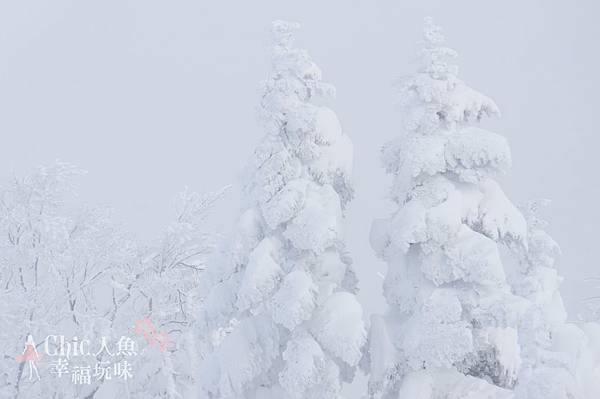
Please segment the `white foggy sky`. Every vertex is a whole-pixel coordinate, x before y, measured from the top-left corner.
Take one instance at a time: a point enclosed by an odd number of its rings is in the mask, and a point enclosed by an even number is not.
[[[369,312],[380,310],[378,272],[386,269],[374,256],[367,242],[371,219],[386,215],[391,208],[384,198],[389,182],[378,160],[380,146],[400,131],[392,84],[397,77],[413,71],[423,17],[431,14],[444,28],[450,45],[460,52],[461,77],[470,85],[497,100],[504,117],[482,125],[508,137],[513,153],[513,169],[501,182],[515,204],[530,198],[550,198],[553,202],[546,214],[551,223],[550,231],[563,247],[560,269],[566,279],[562,289],[572,314],[591,287],[582,278],[599,273],[596,259],[600,196],[597,121],[600,104],[597,6],[595,1],[347,1],[205,1],[107,0],[88,2],[72,0],[0,2],[0,178],[28,172],[35,166],[58,159],[75,163],[89,171],[80,186],[81,201],[114,207],[117,218],[142,241],[156,237],[169,219],[171,198],[186,185],[199,192],[234,183],[234,189],[220,205],[209,227],[226,232],[239,211],[238,176],[262,134],[255,112],[260,93],[260,82],[268,74],[267,32],[271,19],[290,19],[303,23],[296,43],[308,49],[323,71],[324,79],[336,85],[339,97],[331,104],[355,145],[355,187],[358,194],[347,215],[348,243],[362,282],[361,299]]]

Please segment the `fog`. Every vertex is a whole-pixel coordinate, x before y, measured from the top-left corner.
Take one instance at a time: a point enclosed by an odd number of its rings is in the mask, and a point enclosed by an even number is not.
[[[171,198],[186,185],[197,191],[215,190],[230,183],[234,185],[209,222],[208,229],[228,232],[240,209],[239,175],[263,132],[255,114],[262,82],[268,72],[268,27],[273,19],[292,19],[302,24],[297,43],[308,50],[323,70],[324,79],[337,86],[338,97],[331,104],[355,146],[355,187],[357,195],[347,214],[348,244],[361,280],[361,299],[368,313],[383,311],[378,272],[385,272],[385,265],[376,259],[367,241],[371,219],[386,215],[393,207],[384,199],[390,182],[378,161],[380,145],[401,132],[394,86],[395,79],[414,70],[423,17],[431,14],[444,28],[450,46],[459,51],[460,76],[470,85],[495,99],[503,114],[502,119],[483,121],[483,126],[507,137],[513,152],[513,169],[500,182],[515,204],[531,198],[550,198],[552,203],[545,213],[551,224],[549,230],[564,250],[558,266],[565,279],[562,292],[574,320],[584,299],[596,289],[583,279],[600,273],[596,259],[600,195],[597,118],[600,101],[597,15],[600,7],[593,1],[377,1],[263,1],[241,2],[103,0],[95,2],[57,0],[4,2],[0,7],[0,176],[4,179],[29,172],[38,165],[59,159],[77,164],[89,171],[79,186],[80,202],[112,206],[119,221],[141,241],[155,239],[169,220]]]

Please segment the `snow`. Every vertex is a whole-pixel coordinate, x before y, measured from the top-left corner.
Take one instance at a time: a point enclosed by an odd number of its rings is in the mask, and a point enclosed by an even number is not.
[[[351,180],[353,150],[351,140],[343,133],[335,112],[320,104],[323,96],[334,95],[333,87],[321,81],[321,72],[305,50],[294,48],[292,32],[298,28],[296,24],[276,21],[273,26],[272,72],[266,83],[260,106],[261,116],[266,132],[245,174],[244,211],[231,243],[219,252],[221,256],[212,266],[212,290],[202,308],[203,332],[217,337],[202,363],[208,377],[202,392],[208,398],[289,399],[298,398],[339,399],[342,383],[352,380],[366,341],[366,333],[361,306],[356,299],[357,283],[343,240],[343,210],[354,195]]]
[[[345,176],[351,175],[353,166],[353,146],[351,141],[345,134],[332,144],[319,147],[320,156],[309,165],[309,171],[316,181],[322,184],[332,184],[336,176],[340,175]]]
[[[236,398],[254,378],[269,369],[277,354],[279,342],[277,330],[271,322],[265,317],[245,319],[228,335],[217,349],[211,356],[215,361],[205,364],[201,374],[212,378],[203,378],[204,388],[221,399]],[[218,364],[218,368],[213,367]],[[213,366],[206,367],[209,364]]]
[[[310,318],[316,305],[315,300],[317,289],[311,278],[306,272],[299,270],[295,270],[286,275],[279,289],[273,296],[269,302],[269,306],[273,320],[290,330],[292,330],[301,323]]]
[[[420,177],[425,176],[431,176],[444,171],[446,167],[444,153],[446,138],[434,136],[413,136],[409,135],[393,141],[384,146],[382,153],[382,161],[387,172],[395,175],[395,179],[394,184],[391,190],[391,198],[400,203],[405,201],[409,192],[416,184],[420,182]]]
[[[389,247],[390,243],[390,237],[389,232],[390,228],[388,219],[375,219],[372,224],[369,235],[369,242],[371,246],[377,255],[381,258],[385,259],[385,250]]]
[[[430,75],[430,73],[439,74],[442,69],[429,70],[403,79],[400,86],[400,90],[403,95],[404,105],[409,106],[404,109],[403,117],[405,128],[410,131],[419,131],[425,134],[431,134],[441,129],[453,129],[458,125],[474,120],[479,120],[485,116],[495,116],[499,115],[498,107],[490,98],[468,87],[460,80],[453,75],[452,69],[446,69],[444,73],[449,72],[445,80]]]
[[[268,226],[272,229],[276,229],[279,225],[288,221],[297,215],[304,206],[306,188],[310,181],[303,179],[296,179],[291,181],[268,201],[262,204],[262,214]]]
[[[515,398],[520,399],[562,399],[579,398],[584,399],[600,397],[600,382],[598,348],[598,324],[585,324],[579,325],[567,322],[567,316],[559,290],[560,283],[562,279],[554,267],[555,259],[560,253],[558,245],[543,229],[548,225],[538,214],[540,208],[548,202],[541,199],[527,202],[523,209],[527,224],[528,246],[512,248],[521,262],[513,287],[528,299],[528,304],[519,324],[519,340],[523,360],[515,390]]]
[[[446,166],[444,154],[444,150],[447,138],[436,136],[415,136],[409,135],[393,141],[383,148],[382,153],[382,160],[385,168],[388,173],[404,173],[413,178],[423,174],[432,175],[444,171]]]
[[[420,254],[413,250],[407,254],[394,257],[392,265],[388,270],[383,283],[384,296],[389,305],[394,307],[394,309],[401,313],[412,313],[431,293],[435,287],[434,283],[426,279],[422,272],[419,269]]]
[[[58,162],[25,178],[16,177],[0,188],[2,203],[0,210],[0,274],[3,280],[3,296],[0,305],[0,337],[9,361],[0,363],[0,397],[38,398],[55,397],[148,397],[185,396],[198,389],[195,366],[205,346],[212,346],[211,335],[203,332],[212,329],[213,321],[228,319],[234,307],[236,282],[233,278],[217,286],[206,302],[216,317],[205,323],[197,304],[207,293],[203,288],[230,274],[230,269],[224,267],[222,273],[206,274],[200,273],[215,253],[214,236],[205,232],[204,219],[225,190],[202,195],[185,190],[175,197],[173,218],[154,243],[143,245],[134,241],[112,218],[112,212],[107,208],[80,207],[71,202],[74,195],[74,179],[83,173],[72,165]],[[39,370],[40,380],[28,382],[26,370],[14,361],[13,354],[22,353],[25,339],[29,333],[37,340],[39,353],[43,356],[43,338],[49,334],[65,334],[65,341],[80,339],[94,345],[95,340],[105,339],[114,355],[121,334],[130,335],[134,340],[133,322],[150,320],[162,339],[166,325],[178,327],[169,330],[168,351],[146,350],[146,344],[137,340],[136,355],[126,358],[134,376],[124,384],[112,384],[108,380],[92,378],[88,384],[78,385],[69,378],[58,380],[50,376],[52,359],[45,360]],[[5,325],[21,325],[25,328],[9,329]],[[19,270],[20,278],[10,278],[15,270]],[[48,340],[49,350],[54,344]]]
[[[390,237],[394,245],[402,250],[405,254],[412,244],[418,243],[426,241],[427,237],[426,210],[424,206],[417,201],[411,201],[404,206],[392,219],[390,225]]]
[[[495,240],[502,240],[508,242],[514,242],[524,244],[527,238],[527,224],[522,214],[508,199],[498,184],[490,179],[486,179],[479,184],[484,197],[479,206],[479,217],[483,233]]]
[[[438,285],[460,280],[477,283],[483,285],[500,285],[505,279],[503,268],[496,245],[493,241],[463,225],[457,235],[445,243],[442,249],[431,254],[425,255],[421,268],[425,275]]]
[[[203,314],[201,319],[209,330],[215,328],[228,322],[236,308],[237,296],[235,293],[239,290],[239,278],[231,278],[214,285],[204,300],[203,306],[201,311]]]
[[[509,390],[500,388],[481,379],[470,376],[466,376],[454,371],[442,371],[436,379],[437,391],[433,398],[438,399],[512,399],[513,395]]]
[[[264,238],[250,255],[247,266],[238,291],[237,300],[237,306],[241,311],[250,308],[266,299],[275,289],[282,274],[282,270],[276,259],[279,257],[276,254],[279,249],[280,244],[269,238]]]
[[[235,228],[235,233],[231,240],[227,245],[227,248],[222,248],[218,256],[226,257],[225,253],[229,254],[231,257],[228,269],[226,263],[222,264],[222,267],[216,268],[209,268],[207,272],[210,281],[215,282],[229,276],[232,271],[231,268],[238,264],[243,264],[247,262],[250,253],[264,237],[264,232],[260,224],[261,215],[256,209],[252,208],[245,211],[240,217]]]
[[[317,142],[319,144],[325,144],[330,145],[343,137],[341,125],[337,116],[332,110],[324,106],[318,109],[315,122],[315,130]]]
[[[467,323],[461,320],[462,312],[462,307],[455,292],[441,289],[436,291],[427,299],[422,308],[408,321],[401,327],[402,343],[402,348],[405,353],[407,363],[413,369],[436,367],[450,367],[473,350],[473,339],[470,327]]]
[[[403,382],[397,397],[400,398],[423,399],[512,399],[512,392],[499,388],[480,379],[464,375],[455,371],[439,369],[433,372],[423,371],[414,372],[408,375]]]
[[[445,111],[445,119],[458,122],[467,122],[474,119],[479,120],[484,117],[500,116],[500,112],[497,106],[493,100],[458,81],[456,85],[449,95],[447,108]]]
[[[67,327],[82,337],[97,333],[109,335],[125,330],[141,312],[156,318],[174,340],[166,353],[140,353],[136,363],[136,379],[112,392],[112,397],[199,397],[206,399],[341,399],[342,384],[353,380],[359,363],[368,378],[369,399],[600,399],[600,324],[569,320],[560,292],[562,279],[555,265],[560,249],[537,214],[541,200],[517,209],[494,179],[512,166],[509,143],[500,135],[472,125],[485,116],[500,115],[494,100],[472,89],[457,77],[456,52],[445,46],[442,31],[427,18],[418,71],[400,82],[404,129],[401,137],[385,145],[381,154],[384,167],[393,180],[390,194],[396,208],[389,218],[374,220],[369,237],[372,247],[388,267],[383,283],[387,313],[373,315],[368,327],[357,295],[358,283],[344,240],[344,212],[354,193],[352,185],[353,145],[333,110],[323,104],[335,89],[322,81],[322,72],[305,50],[293,48],[293,33],[300,25],[282,21],[273,22],[272,70],[259,105],[266,132],[246,171],[242,212],[230,239],[215,250],[212,241],[201,231],[202,221],[218,193],[204,197],[185,192],[178,196],[175,218],[157,245],[140,249],[114,227],[106,210],[84,210],[75,216],[63,213],[63,196],[71,191],[71,179],[83,173],[77,167],[59,162],[0,189],[0,274],[5,292],[0,304],[0,320],[6,325],[20,325],[39,337],[47,326]],[[53,382],[23,383],[23,369],[7,361],[0,371],[0,397],[47,397]],[[81,388],[64,379],[57,397],[92,397],[102,383]],[[2,328],[0,342],[8,344],[6,360],[25,336],[18,329]],[[99,291],[97,276],[113,292],[106,310],[92,305]]]
[[[251,198],[256,198],[262,201],[267,201],[283,188],[290,181],[300,177],[301,173],[301,164],[299,160],[292,156],[279,139],[275,139],[271,137],[266,137],[261,145],[256,152],[256,172],[252,181],[247,188],[248,193]]]
[[[391,378],[397,354],[388,330],[386,322],[382,316],[378,315],[372,315],[369,333],[368,348],[368,356],[370,377],[369,388],[370,393],[379,392],[383,387],[383,382]]]
[[[305,335],[289,341],[283,353],[283,360],[285,365],[282,371],[279,375],[279,381],[291,398],[304,399],[304,398],[327,399],[336,397],[336,393],[339,389],[339,371],[337,367],[324,353],[319,345],[310,335]]]
[[[582,353],[578,363],[577,372],[577,379],[581,386],[585,398],[593,398],[600,397],[600,325],[596,322],[592,323],[583,323],[580,327],[585,334],[587,339],[586,350]]]
[[[502,379],[509,380],[515,380],[521,364],[520,348],[518,340],[518,334],[515,328],[508,327],[506,328],[493,328],[488,331],[488,339],[492,347],[496,348],[498,355],[496,358],[500,367],[503,371]]]
[[[476,127],[467,127],[457,132],[449,137],[448,142],[445,148],[445,158],[450,170],[458,174],[460,179],[467,182],[475,183],[485,177],[489,177],[506,171],[510,168],[511,162],[511,153],[506,139],[499,135]]]
[[[438,205],[430,208],[426,214],[427,238],[437,243],[444,243],[455,237],[460,232],[462,227],[461,208],[461,204],[462,196],[458,191],[454,190],[448,194],[447,198]]]
[[[347,273],[349,266],[340,258],[340,254],[336,251],[332,250],[327,250],[321,255],[319,260],[313,267],[312,273],[318,281],[327,284],[332,284],[336,286],[341,286]]]
[[[521,361],[520,341],[517,331],[521,318],[528,308],[526,299],[513,294],[507,278],[498,245],[521,250],[527,249],[527,224],[522,214],[508,199],[492,177],[510,168],[510,150],[504,138],[491,132],[469,125],[485,116],[499,115],[498,108],[490,98],[468,87],[456,76],[458,69],[454,64],[456,52],[444,46],[441,30],[428,19],[425,24],[425,40],[419,72],[401,80],[399,89],[405,130],[402,136],[386,145],[382,152],[384,167],[394,178],[390,196],[399,207],[388,219],[374,221],[369,238],[375,251],[389,265],[383,286],[389,310],[383,321],[385,328],[378,323],[371,335],[385,347],[388,333],[396,350],[385,353],[377,349],[370,355],[370,365],[378,371],[370,377],[369,388],[383,398],[401,397],[434,398],[502,398],[511,396]],[[377,343],[370,342],[370,347],[378,348]]]
[[[355,296],[346,292],[337,292],[330,296],[318,311],[311,323],[310,329],[319,343],[327,350],[351,366],[356,366],[363,355],[361,349],[366,341],[366,330],[363,319],[363,314],[362,309]]]
[[[341,220],[342,216],[339,198],[334,189],[330,186],[319,186],[315,184],[310,184],[307,189],[304,208],[299,213],[287,226],[284,235],[297,249],[311,249],[321,253],[331,246],[340,238]]]
[[[434,399],[434,381],[432,375],[427,372],[415,372],[408,375],[403,382],[398,394],[398,398],[425,399]]]

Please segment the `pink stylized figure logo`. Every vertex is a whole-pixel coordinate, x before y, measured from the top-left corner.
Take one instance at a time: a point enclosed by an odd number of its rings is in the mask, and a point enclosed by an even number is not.
[[[147,343],[151,346],[157,346],[161,352],[164,352],[169,342],[168,335],[163,331],[158,331],[149,318],[144,318],[135,322],[135,333],[143,336]]]
[[[15,357],[18,363],[27,362],[29,369],[29,380],[30,382],[33,378],[34,371],[38,381],[40,379],[39,373],[35,363],[40,360],[40,356],[37,351],[35,343],[31,334],[30,333],[27,337],[24,349],[22,354]]]

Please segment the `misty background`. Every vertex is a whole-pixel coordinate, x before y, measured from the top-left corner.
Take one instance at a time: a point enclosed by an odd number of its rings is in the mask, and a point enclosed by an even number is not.
[[[500,120],[486,120],[481,125],[508,138],[513,154],[513,170],[500,180],[508,196],[517,204],[533,198],[549,198],[553,202],[544,214],[551,223],[549,230],[564,250],[558,266],[565,279],[562,292],[573,320],[580,310],[582,299],[600,291],[583,279],[600,274],[597,261],[600,194],[597,123],[600,104],[598,4],[594,1],[394,1],[269,1],[233,2],[130,0],[85,2],[74,0],[32,1],[0,2],[0,179],[30,173],[36,166],[59,160],[72,162],[90,172],[80,180],[78,202],[112,206],[116,219],[141,242],[157,239],[170,219],[172,198],[186,186],[201,193],[233,183],[233,188],[219,205],[206,228],[228,233],[240,210],[239,176],[263,132],[256,116],[262,81],[269,72],[268,30],[273,19],[289,19],[302,23],[296,44],[307,49],[322,69],[324,80],[337,86],[338,97],[330,103],[355,146],[355,198],[347,214],[347,238],[361,282],[361,300],[368,313],[384,311],[380,288],[385,265],[375,257],[367,241],[372,218],[386,216],[393,208],[385,198],[390,182],[379,162],[379,147],[401,131],[393,83],[397,78],[414,70],[423,17],[430,15],[444,28],[450,46],[459,52],[460,77],[471,86],[496,100],[504,116]]]

